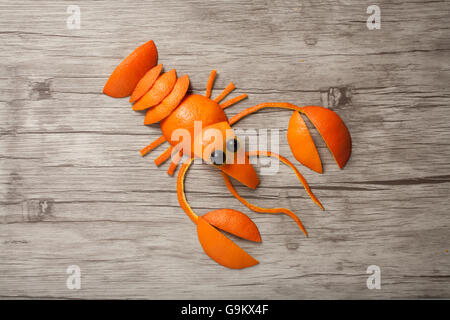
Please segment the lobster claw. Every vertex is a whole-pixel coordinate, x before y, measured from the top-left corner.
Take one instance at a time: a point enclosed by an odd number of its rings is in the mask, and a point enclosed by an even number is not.
[[[324,107],[314,106],[302,107],[300,112],[308,118],[319,132],[333,156],[336,162],[341,169],[345,166],[350,156],[352,147],[351,138],[349,131],[342,119],[333,111]],[[307,167],[319,173],[323,172],[320,158],[314,143],[307,127],[299,112],[295,111],[292,115],[289,124],[287,136],[289,145],[294,156],[298,161]]]
[[[202,217],[198,217],[197,224],[197,232],[199,240],[206,254],[212,259],[223,266],[234,269],[240,269],[253,266],[260,263],[252,257],[231,240],[214,227],[216,227],[242,238],[252,241],[260,242],[261,240],[259,232],[255,224],[244,214],[238,211],[230,209],[221,209],[207,213]]]

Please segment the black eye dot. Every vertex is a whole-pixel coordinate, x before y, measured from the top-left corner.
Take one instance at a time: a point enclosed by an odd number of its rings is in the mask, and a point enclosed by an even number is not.
[[[225,153],[221,150],[214,150],[211,154],[210,156],[210,160],[212,164],[217,165],[221,165],[225,163],[226,158]]]
[[[231,152],[236,152],[239,148],[239,141],[235,138],[227,141],[226,146],[227,150]]]

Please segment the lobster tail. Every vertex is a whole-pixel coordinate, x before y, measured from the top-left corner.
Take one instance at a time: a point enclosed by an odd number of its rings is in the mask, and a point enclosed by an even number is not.
[[[118,65],[108,79],[103,89],[103,93],[115,98],[120,98],[129,96],[134,90],[141,78],[151,69],[156,66],[158,59],[158,54],[156,46],[152,40],[140,46],[136,49]]]

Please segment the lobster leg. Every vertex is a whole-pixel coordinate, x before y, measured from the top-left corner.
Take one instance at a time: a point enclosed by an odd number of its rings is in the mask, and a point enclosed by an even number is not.
[[[211,96],[211,94],[215,79],[217,71],[216,70],[212,70],[209,78],[207,83],[205,97],[209,99]],[[214,99],[214,101],[218,103],[226,97],[229,93],[235,89],[234,83],[232,81],[221,93],[219,96]],[[247,98],[247,94],[243,94],[239,96],[231,99],[227,101],[220,105],[221,108],[224,109],[246,98]]]
[[[150,152],[152,150],[157,147],[161,144],[166,141],[165,137],[163,136],[161,136],[155,140],[148,145],[142,149],[141,148],[140,153],[143,157],[144,156]]]
[[[213,226],[214,225],[236,235],[256,241],[260,240],[256,226],[247,223],[247,228],[237,228],[229,225],[230,221],[241,222],[249,220],[243,213],[233,210],[233,214],[229,214],[230,209],[226,209],[213,211],[205,215],[205,218],[197,216],[187,202],[184,190],[184,183],[185,175],[194,158],[189,158],[180,168],[177,179],[177,196],[181,207],[197,227],[197,234],[202,247],[209,257],[218,263],[226,267],[234,269],[240,269],[253,266],[260,263],[252,257]],[[227,221],[224,226],[220,216],[224,217]]]
[[[247,98],[247,94],[243,94],[241,95],[226,101],[219,106],[223,109],[224,109],[246,98]]]
[[[157,167],[158,166],[160,165],[169,159],[171,155],[173,148],[173,146],[170,146],[161,154],[157,157],[154,161]]]
[[[230,82],[226,88],[213,100],[218,103],[222,100],[230,93],[235,89],[235,86],[233,82]]]
[[[215,79],[217,71],[213,69],[208,80],[206,90],[205,97],[209,99],[211,97],[211,93]]]
[[[184,151],[180,150],[176,152],[172,158],[172,160],[168,169],[167,173],[171,176],[173,176],[174,173],[178,164],[181,159],[183,155],[183,152]]]

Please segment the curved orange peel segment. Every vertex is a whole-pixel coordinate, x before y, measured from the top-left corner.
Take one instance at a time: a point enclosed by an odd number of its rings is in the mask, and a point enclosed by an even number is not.
[[[142,45],[137,48],[129,55],[117,66],[108,79],[103,89],[103,93],[109,96],[117,98],[125,97],[131,94],[140,80],[147,72],[156,65],[158,58],[158,54],[157,49],[153,41],[151,40]]]
[[[239,237],[247,240],[257,242],[261,242],[261,237],[258,229],[254,222],[246,215],[239,211],[231,209],[221,209],[217,210],[211,211],[201,217],[213,226],[217,228]]]
[[[133,103],[134,102],[139,99],[146,93],[148,92],[153,85],[155,81],[156,81],[162,70],[163,65],[159,64],[148,71],[139,81],[131,95],[129,102]]]
[[[241,269],[253,266],[259,263],[257,260],[252,257],[231,240],[224,235],[212,226],[204,219],[202,217],[198,217],[197,224],[197,232],[199,240],[206,254],[212,259],[223,266],[234,269]]]
[[[292,115],[290,119],[287,134],[287,139],[291,150],[293,155],[300,163],[314,171],[321,173],[323,172],[320,157],[307,127],[302,117],[299,112],[295,111]]]
[[[133,110],[143,110],[154,106],[158,104],[170,93],[174,86],[176,82],[176,73],[175,69],[173,69],[161,75],[155,82],[149,91],[145,95],[135,102],[135,103],[132,107]]]
[[[302,107],[300,111],[305,114],[319,132],[333,156],[340,169],[342,169],[346,164],[351,154],[352,143],[351,142],[351,137],[348,129],[340,117],[333,111],[324,107],[314,106],[309,106],[305,107]]]
[[[184,75],[177,80],[172,90],[167,97],[164,98],[162,102],[153,108],[149,109],[146,114],[144,122],[146,125],[155,123],[160,121],[170,115],[170,114],[179,104],[184,97],[188,89],[189,85],[189,79],[188,75]]]

